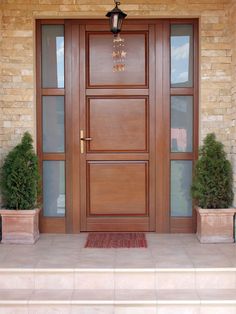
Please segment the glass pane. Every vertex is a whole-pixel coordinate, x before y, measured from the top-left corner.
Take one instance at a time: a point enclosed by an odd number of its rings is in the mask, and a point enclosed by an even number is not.
[[[171,99],[171,152],[192,152],[193,132],[193,96],[172,96]]]
[[[42,28],[42,88],[64,88],[64,25],[43,25]]]
[[[43,96],[42,102],[43,104],[43,152],[64,152],[64,96]]]
[[[193,25],[186,25],[180,24],[182,25],[172,25],[171,28],[171,87],[193,87]]]
[[[181,160],[183,161],[171,161],[171,216],[177,217],[180,216],[186,216],[184,217],[192,216],[192,199],[190,194],[190,190],[192,182],[192,161]]]
[[[44,161],[43,164],[43,210],[44,216],[53,217],[58,217],[65,216],[65,161]]]

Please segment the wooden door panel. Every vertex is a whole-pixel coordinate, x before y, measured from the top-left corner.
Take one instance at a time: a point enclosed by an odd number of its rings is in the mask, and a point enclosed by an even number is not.
[[[88,215],[114,215],[119,216],[140,215],[144,216],[148,214],[148,163],[144,161],[144,162],[125,162],[88,162],[87,167],[88,174],[87,175],[87,181],[88,187],[87,192],[87,196],[89,200],[88,205]]]
[[[80,155],[80,163],[81,227],[81,231],[153,231],[155,222],[155,183],[153,175],[155,171],[155,144],[154,133],[155,127],[154,74],[149,64],[149,60],[155,63],[153,56],[154,44],[150,45],[154,38],[154,28],[147,25],[144,30],[142,25],[140,29],[123,31],[121,37],[125,38],[127,57],[125,61],[126,67],[124,72],[113,72],[112,45],[113,36],[96,25],[80,29],[80,76],[82,93],[80,93],[80,126],[85,137],[90,138],[84,146],[84,151]]]
[[[130,232],[141,231],[145,231],[150,230],[150,228],[149,217],[142,217],[142,219],[139,218],[141,217],[130,217],[126,216],[121,218],[113,217],[105,217],[107,218],[99,217],[88,217],[87,220],[86,230],[83,231],[100,231],[105,232],[103,231],[117,232],[115,231],[122,232],[128,231]]]
[[[126,70],[123,72],[113,72],[113,60],[112,56],[113,46],[113,36],[109,33],[105,32],[87,33],[88,62],[87,73],[87,87],[100,87],[104,88],[110,86],[128,87],[129,86],[147,86],[147,66],[148,62],[147,51],[147,32],[136,32],[128,33],[122,32],[122,37],[125,41],[125,47],[124,49],[127,53],[125,64]]]
[[[88,126],[87,135],[92,138],[92,141],[88,143],[88,152],[129,152],[134,151],[139,152],[147,151],[148,141],[148,122],[147,103],[147,99],[143,98],[134,99],[130,98],[101,98],[88,99],[87,114]]]

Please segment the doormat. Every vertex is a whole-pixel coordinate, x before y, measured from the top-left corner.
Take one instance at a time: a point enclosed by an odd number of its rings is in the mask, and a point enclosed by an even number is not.
[[[107,233],[89,233],[85,246],[85,248],[147,248],[147,243],[145,233],[111,233],[105,232]]]

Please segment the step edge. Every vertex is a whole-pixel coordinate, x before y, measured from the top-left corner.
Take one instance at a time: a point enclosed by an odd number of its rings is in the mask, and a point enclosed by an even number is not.
[[[72,273],[85,272],[83,273],[92,272],[96,273],[103,272],[114,272],[114,273],[118,272],[123,273],[128,272],[132,273],[139,272],[146,272],[148,273],[153,272],[157,273],[164,272],[168,273],[169,272],[236,272],[236,267],[225,267],[217,268],[212,267],[208,268],[0,268],[0,273],[38,273],[42,272],[49,273]]]
[[[215,300],[138,300],[140,301],[134,300],[79,300],[0,300],[0,305],[51,305],[49,304],[56,305],[236,305],[236,300],[221,300],[223,301]]]

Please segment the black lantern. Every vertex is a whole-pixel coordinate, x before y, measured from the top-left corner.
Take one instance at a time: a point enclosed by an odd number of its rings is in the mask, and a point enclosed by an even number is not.
[[[127,15],[118,8],[118,4],[119,6],[120,4],[121,3],[115,0],[114,0],[115,4],[116,5],[114,9],[110,11],[106,14],[106,17],[108,17],[110,22],[110,26],[111,32],[115,35],[116,35],[121,31],[122,23],[125,18]]]

